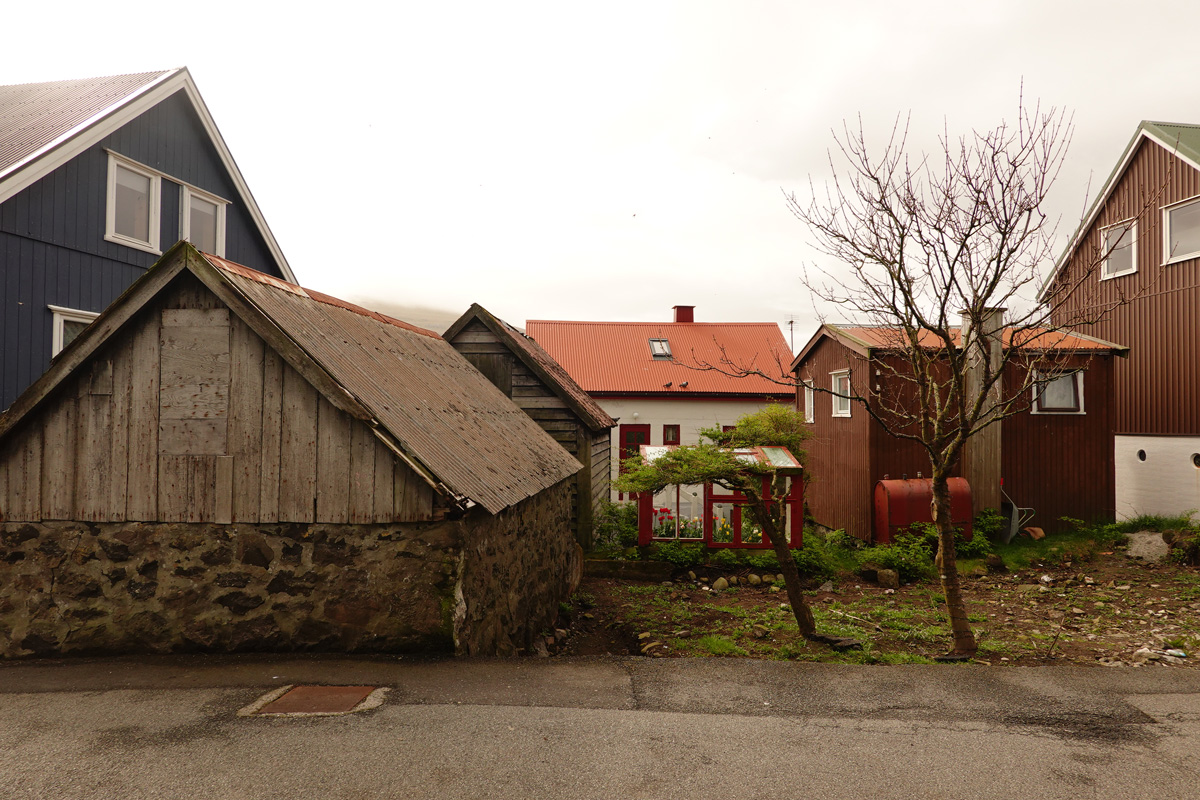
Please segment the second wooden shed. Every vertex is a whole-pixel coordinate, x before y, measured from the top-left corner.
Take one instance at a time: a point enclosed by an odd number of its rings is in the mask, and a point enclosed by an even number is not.
[[[591,548],[594,516],[600,504],[609,498],[611,474],[611,430],[617,423],[566,372],[556,360],[525,334],[492,314],[478,304],[474,304],[445,332],[444,337],[495,385],[583,465],[574,482],[573,523],[576,539],[585,550]]]

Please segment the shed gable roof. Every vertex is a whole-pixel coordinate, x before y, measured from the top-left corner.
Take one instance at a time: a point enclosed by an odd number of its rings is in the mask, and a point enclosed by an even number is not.
[[[552,356],[528,336],[476,303],[445,331],[444,338],[449,342],[475,319],[484,325],[529,369],[552,391],[594,432],[613,427],[617,423],[583,389]]]
[[[0,439],[94,352],[185,269],[192,272],[240,318],[337,407],[368,424],[382,442],[440,492],[458,502],[469,500],[494,513],[540,492],[579,471],[581,465],[437,334],[195,250],[181,241],[56,358],[50,369],[0,417]]]
[[[193,107],[246,208],[265,241],[282,274],[291,282],[296,279],[186,68],[98,78],[0,86],[0,203],[7,200],[171,95],[182,91]]]
[[[1128,168],[1142,142],[1149,142],[1172,153],[1184,164],[1200,172],[1200,125],[1192,124],[1159,122],[1144,120],[1139,125],[1079,226],[1073,233],[1067,245],[1044,282],[1039,293],[1039,300],[1044,299],[1054,280],[1070,260],[1089,231]]]
[[[821,340],[829,338],[866,358],[876,351],[895,351],[905,349],[908,345],[901,328],[886,326],[855,326],[824,323],[817,331],[792,362],[791,368],[793,372],[805,362]],[[1009,348],[1015,346],[1033,351],[1084,352],[1099,354],[1125,354],[1129,348],[1077,332],[1064,330],[1030,329],[1017,330],[1007,326],[1001,334],[1002,346]],[[930,331],[920,331],[921,348],[940,349],[943,342]],[[949,331],[954,345],[961,343],[961,328],[955,327]]]
[[[692,368],[704,364],[718,365],[727,364],[756,369],[787,382],[786,366],[792,355],[778,326],[773,323],[694,323],[598,322],[531,320],[526,323],[528,335],[547,351],[586,392],[593,394],[669,394],[673,397],[702,394],[710,395],[771,396],[791,395],[791,388],[756,375],[737,377],[717,371]],[[654,358],[649,343],[651,339],[667,339],[673,358]]]

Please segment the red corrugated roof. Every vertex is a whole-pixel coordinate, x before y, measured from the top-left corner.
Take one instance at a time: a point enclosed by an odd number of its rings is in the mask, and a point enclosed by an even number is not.
[[[530,320],[526,323],[528,335],[544,348],[584,390],[592,394],[654,393],[658,394],[791,395],[792,389],[758,376],[741,377],[691,368],[707,364],[721,366],[728,370],[750,368],[787,382],[791,353],[779,327],[773,323],[679,323],[607,322]],[[667,339],[674,360],[653,358],[649,343],[650,339]]]
[[[1015,342],[1018,347],[1041,350],[1103,351],[1125,349],[1118,345],[1088,336],[1064,330],[1024,329],[1017,331],[1010,327],[1004,329],[1002,336],[1003,345],[1010,348]],[[829,326],[873,348],[895,349],[907,344],[900,329],[871,326]],[[924,347],[941,347],[941,340],[929,331],[922,331],[921,342]],[[961,329],[956,327],[951,330],[952,339],[957,346],[961,339]]]
[[[859,326],[826,324],[822,325],[795,358],[792,364],[793,370],[799,366],[823,337],[832,338],[865,356],[874,350],[899,350],[907,348],[908,342],[903,329],[886,326]],[[1016,347],[1039,351],[1051,351],[1115,352],[1122,355],[1129,348],[1080,333],[1066,330],[1051,330],[1038,328],[1016,329],[1007,326],[1001,335],[1004,348]],[[940,348],[943,341],[930,331],[924,329],[918,333],[922,348]],[[949,331],[956,346],[961,344],[961,328],[955,327]]]

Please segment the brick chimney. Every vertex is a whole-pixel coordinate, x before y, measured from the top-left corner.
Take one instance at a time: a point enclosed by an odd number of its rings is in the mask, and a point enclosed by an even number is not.
[[[675,323],[690,323],[694,322],[694,306],[688,305],[678,305],[673,306]]]

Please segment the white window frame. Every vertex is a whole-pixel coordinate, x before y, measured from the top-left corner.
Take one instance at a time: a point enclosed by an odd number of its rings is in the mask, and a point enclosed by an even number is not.
[[[811,383],[807,381],[803,383],[804,412],[806,424],[815,422],[815,390]]]
[[[150,168],[112,152],[108,150],[108,167],[106,205],[106,225],[105,240],[155,254],[161,255],[160,245],[161,215],[161,186],[162,174]],[[149,217],[149,241],[144,241],[117,233],[115,229],[116,219],[116,179],[118,166],[150,179]]]
[[[48,309],[52,312],[53,317],[52,326],[52,357],[57,356],[65,347],[64,339],[65,335],[64,322],[81,322],[89,324],[98,317],[100,313],[51,305],[47,305]]]
[[[217,196],[186,184],[181,184],[180,225],[181,239],[191,242],[190,221],[190,204],[193,196],[216,205],[216,251],[212,254],[225,258],[226,209],[230,202]]]
[[[1101,228],[1101,251],[1104,256],[1101,264],[1100,275],[1100,280],[1108,280],[1135,273],[1138,269],[1138,228],[1136,219],[1126,219]],[[1117,272],[1109,273],[1107,270],[1108,258],[1111,253],[1107,251],[1107,232],[1115,228],[1127,228],[1131,239],[1129,245],[1131,253],[1131,268]]]
[[[1171,212],[1186,206],[1200,203],[1200,197],[1194,197],[1162,207],[1163,231],[1163,265],[1171,264],[1195,258],[1200,256],[1200,250],[1179,254],[1172,254],[1170,246],[1171,237],[1170,224],[1170,216]]]
[[[831,372],[831,400],[832,416],[836,418],[850,418],[852,405],[851,398],[850,371],[847,369]],[[843,377],[846,382],[845,395],[841,394],[838,384]],[[839,408],[841,401],[844,401],[844,408]]]
[[[1042,415],[1077,416],[1086,414],[1084,390],[1083,371],[1079,370],[1074,372],[1064,373],[1049,372],[1045,373],[1035,372],[1032,389],[1032,401],[1030,413]],[[1075,411],[1054,410],[1050,409],[1044,410],[1039,407],[1040,385],[1047,380],[1051,380],[1062,377],[1070,377],[1074,379],[1076,392],[1079,402],[1079,408]]]

